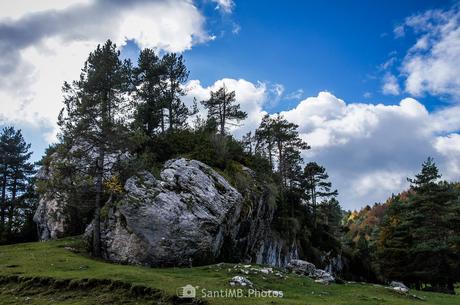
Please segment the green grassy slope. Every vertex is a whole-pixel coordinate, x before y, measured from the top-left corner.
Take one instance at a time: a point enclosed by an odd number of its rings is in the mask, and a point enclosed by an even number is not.
[[[78,249],[79,238],[70,238],[48,242],[20,244],[0,247],[0,304],[145,304],[149,302],[155,304],[171,304],[180,303],[180,299],[174,297],[177,288],[189,284],[199,287],[197,294],[201,296],[201,289],[216,290],[231,288],[227,281],[238,273],[230,264],[188,268],[152,268],[114,264],[92,259],[81,253],[75,253],[74,249]],[[274,290],[283,291],[284,298],[263,298],[257,297],[235,298],[209,298],[205,300],[211,304],[345,304],[393,304],[424,304],[449,305],[460,304],[460,296],[435,293],[410,291],[424,300],[401,294],[385,288],[368,284],[334,284],[326,286],[315,282],[310,279],[290,274],[286,280],[271,274],[263,275],[247,275],[258,290]],[[133,293],[132,285],[152,287],[146,295]],[[49,279],[41,280],[43,277],[57,279],[69,279],[73,282],[61,281],[59,285],[51,283]],[[20,284],[21,277],[29,278],[36,277],[26,282],[23,278]],[[87,279],[100,279],[92,282]],[[43,285],[33,284],[42,281]],[[16,281],[14,275],[20,275]],[[131,284],[123,286],[121,282]],[[108,278],[112,281],[101,281]]]

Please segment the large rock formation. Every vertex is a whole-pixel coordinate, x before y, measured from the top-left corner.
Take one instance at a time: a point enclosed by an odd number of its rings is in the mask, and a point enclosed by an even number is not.
[[[54,239],[65,236],[66,230],[65,226],[66,220],[62,205],[58,201],[56,194],[47,193],[40,198],[39,204],[33,218],[34,222],[37,224],[37,228],[40,240]],[[49,180],[52,174],[51,166],[43,166],[37,174],[37,179],[44,180]]]
[[[275,209],[274,198],[276,194],[266,185],[256,182],[255,175],[250,169],[242,167],[239,175],[246,180],[239,192],[225,178],[210,167],[198,161],[181,158],[168,161],[157,179],[150,172],[141,172],[127,180],[124,187],[126,194],[119,200],[104,207],[102,211],[101,238],[104,258],[115,262],[156,266],[173,266],[205,264],[219,261],[236,262],[249,262],[279,266],[286,266],[290,260],[298,257],[299,250],[296,240],[288,240],[272,228]],[[50,193],[42,198],[34,219],[39,226],[41,239],[57,238],[66,235],[66,217],[62,212],[66,206],[57,204],[57,200]],[[86,236],[90,237],[92,228],[90,224]]]
[[[268,194],[261,187],[259,191],[243,195],[230,185],[228,181],[210,167],[198,161],[181,158],[167,162],[158,179],[148,172],[143,172],[127,180],[125,187],[126,195],[122,200],[105,208],[101,230],[104,258],[117,262],[147,265],[177,265],[202,264],[220,261],[241,261],[282,266],[286,265],[291,259],[297,257],[297,247],[295,243],[286,241],[270,226],[273,219],[274,208],[267,200]],[[246,174],[251,175],[250,171],[246,169]]]

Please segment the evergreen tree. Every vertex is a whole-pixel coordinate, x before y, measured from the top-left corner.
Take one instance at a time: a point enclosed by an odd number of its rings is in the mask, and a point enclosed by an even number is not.
[[[387,279],[403,281],[408,284],[412,281],[412,275],[408,267],[411,261],[410,250],[414,242],[410,233],[412,225],[408,219],[409,209],[408,203],[400,199],[400,196],[396,196],[391,202],[387,209],[381,225],[378,230],[377,249],[376,255],[377,259],[379,272],[383,277]]]
[[[260,124],[255,133],[256,146],[255,148],[256,152],[268,158],[270,166],[273,170],[274,141],[273,120],[268,113],[262,119]]]
[[[254,153],[254,137],[252,134],[252,132],[250,131],[243,136],[241,142],[245,151],[251,155]]]
[[[311,148],[299,137],[298,129],[298,125],[288,122],[282,115],[278,114],[274,117],[270,117],[269,115],[264,116],[260,125],[256,132],[257,145],[259,150],[264,150],[267,152],[269,160],[271,166],[273,166],[273,158],[275,154],[277,155],[278,167],[278,171],[281,181],[282,186],[285,187],[292,183],[290,179],[294,178],[297,169],[302,160],[300,156],[300,151]]]
[[[319,210],[318,214],[321,215],[321,222],[330,228],[330,233],[336,235],[338,234],[340,224],[342,217],[342,211],[339,203],[337,199],[333,197],[333,198],[324,201],[319,204]]]
[[[299,137],[298,129],[298,125],[289,122],[281,115],[278,113],[272,122],[273,137],[278,156],[278,170],[283,186],[287,186],[289,168],[294,167],[302,161],[300,157],[300,151],[311,148]],[[298,158],[291,158],[299,151]]]
[[[304,168],[302,180],[302,187],[304,191],[303,197],[309,204],[312,207],[313,221],[314,226],[316,227],[317,215],[317,205],[320,200],[326,200],[337,196],[338,194],[337,190],[331,190],[331,182],[328,181],[329,176],[328,175],[325,168],[319,165],[315,162],[309,162]]]
[[[20,224],[20,211],[22,204],[22,196],[27,190],[29,186],[29,179],[34,173],[34,165],[29,162],[32,152],[30,152],[30,144],[26,143],[22,135],[21,130],[16,130],[12,127],[6,127],[1,131],[0,138],[0,153],[1,197],[0,230],[0,240],[11,240],[14,229],[18,227],[18,221]]]
[[[300,189],[301,185],[302,171],[301,165],[303,161],[300,150],[294,147],[288,146],[285,150],[283,157],[283,162],[284,166],[283,170],[283,174],[288,187],[292,190],[296,189]]]
[[[452,210],[452,206],[459,206],[458,195],[446,181],[437,182],[441,176],[432,158],[428,158],[422,165],[422,171],[412,179],[408,179],[411,183],[411,187],[414,191],[414,195],[409,200],[410,207],[409,218],[413,243],[410,252],[411,259],[409,265],[417,286],[421,282],[430,283],[433,289],[439,291],[454,292],[453,283],[460,278],[458,271],[459,251],[453,250],[460,247],[459,239],[453,236],[455,227],[460,219]]]
[[[165,71],[164,67],[154,51],[150,49],[145,49],[139,54],[138,65],[133,71],[136,87],[137,105],[135,123],[140,126],[149,137],[152,137],[159,127],[164,132],[163,114],[165,105],[161,95],[161,81]]]
[[[188,109],[186,105],[182,102],[181,97],[185,95],[185,91],[182,85],[187,81],[189,74],[182,55],[178,56],[174,53],[170,53],[163,56],[161,60],[161,65],[164,70],[164,72],[161,83],[162,97],[165,107],[168,110],[167,119],[169,126],[169,130],[179,129],[185,127],[187,118],[195,112]],[[162,130],[164,133],[165,127],[165,119],[162,115]]]
[[[219,131],[221,135],[225,134],[226,125],[236,125],[231,121],[236,121],[237,123],[247,117],[247,113],[240,110],[240,104],[236,104],[236,98],[235,91],[228,92],[224,84],[223,86],[216,91],[211,91],[211,95],[210,99],[201,102],[208,112],[208,118],[214,118],[219,126]]]
[[[441,176],[433,160],[429,158],[423,163],[421,172],[412,179],[408,179],[411,183],[411,192],[405,201],[395,201],[388,207],[387,212],[379,232],[378,255],[380,262],[380,269],[387,278],[402,280],[418,289],[424,284],[430,284],[431,288],[436,291],[454,293],[453,284],[460,279],[460,244],[458,223],[460,223],[460,211],[459,192],[450,184],[444,181],[437,181]]]
[[[61,128],[61,141],[72,147],[69,153],[75,158],[79,158],[79,171],[84,171],[94,179],[94,216],[93,239],[93,255],[100,256],[100,211],[102,204],[104,173],[110,171],[117,159],[114,155],[121,155],[127,149],[128,129],[127,131],[126,113],[129,113],[127,95],[131,89],[131,65],[129,61],[121,61],[115,44],[108,40],[103,46],[99,46],[91,53],[86,61],[79,80],[71,84],[65,83],[63,88],[65,106],[59,117],[59,124]]]

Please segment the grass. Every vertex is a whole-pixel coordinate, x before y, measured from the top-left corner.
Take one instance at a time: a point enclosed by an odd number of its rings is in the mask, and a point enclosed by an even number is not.
[[[0,247],[0,304],[175,304],[183,302],[175,296],[177,288],[189,284],[199,287],[197,295],[201,296],[201,289],[216,290],[231,288],[228,280],[239,273],[232,264],[215,265],[190,268],[153,268],[113,264],[91,258],[75,250],[79,248],[80,238],[68,238],[54,241],[19,244]],[[274,290],[283,291],[284,298],[264,298],[256,297],[234,298],[207,298],[201,303],[218,304],[249,304],[253,305],[272,304],[347,304],[351,305],[388,304],[394,305],[417,304],[449,305],[460,304],[460,296],[436,293],[413,291],[409,292],[425,300],[406,295],[400,294],[384,287],[361,283],[324,285],[316,283],[308,278],[289,274],[287,279],[283,279],[271,274],[263,275],[247,275],[258,290]]]

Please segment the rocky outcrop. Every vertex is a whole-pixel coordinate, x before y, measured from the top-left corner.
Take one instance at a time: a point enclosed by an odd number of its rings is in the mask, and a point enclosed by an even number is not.
[[[106,258],[113,261],[149,265],[186,265],[192,263],[206,263],[211,262],[220,255],[224,238],[236,224],[241,207],[242,197],[225,179],[203,163],[191,160],[180,159],[167,163],[158,180],[148,172],[144,172],[127,180],[125,187],[127,194],[125,198],[115,206],[109,208],[107,217],[102,226],[102,240]]]
[[[409,291],[409,288],[401,282],[393,281],[390,283],[390,287],[394,290],[400,292],[405,293]]]
[[[293,259],[295,260],[291,260],[287,266],[287,269],[292,272],[300,275],[304,275],[314,279],[317,282],[326,284],[334,282],[335,278],[329,273],[321,269],[317,269],[315,265],[309,262],[297,259]]]
[[[322,263],[325,267],[324,268],[325,271],[335,276],[340,276],[342,275],[346,265],[346,262],[342,255],[338,254],[336,255],[332,255],[332,251],[328,251],[322,258]]]
[[[43,158],[42,165],[36,176],[39,185],[46,185],[46,187],[39,187],[40,199],[38,206],[33,219],[37,226],[39,240],[45,240],[58,238],[71,235],[82,234],[92,217],[94,205],[93,200],[89,200],[85,195],[92,196],[90,189],[91,185],[80,186],[82,190],[77,197],[76,193],[69,194],[67,187],[74,186],[79,181],[92,181],[88,175],[91,167],[90,160],[94,160],[96,155],[96,151],[87,145],[81,144],[75,145],[64,153],[58,149]],[[104,173],[106,179],[117,174],[113,167],[119,161],[131,158],[127,153],[119,152],[120,153],[106,154],[104,162],[107,168]],[[62,168],[65,171],[73,172],[73,177],[61,173]],[[74,198],[73,204],[70,203],[69,198]],[[73,171],[70,168],[79,169]]]
[[[105,208],[101,230],[104,258],[117,262],[156,266],[174,266],[203,264],[223,261],[254,262],[279,266],[284,266],[293,258],[297,257],[298,250],[295,243],[283,240],[280,235],[271,229],[274,207],[268,204],[265,191],[255,192],[253,198],[241,194],[218,173],[208,166],[198,161],[181,158],[166,163],[158,179],[148,172],[143,172],[127,180],[125,186],[126,196],[120,201]]]
[[[39,237],[39,240],[55,239],[66,235],[66,228],[65,230],[66,219],[65,214],[56,194],[49,193],[41,196],[37,209],[35,212],[33,219],[36,224]],[[36,177],[40,180],[49,180],[52,174],[51,166],[43,166],[38,172]]]
[[[239,276],[234,276],[229,282],[230,286],[244,286],[253,287],[253,283],[246,278],[247,277]]]
[[[240,184],[239,191],[228,182],[225,178],[210,167],[198,161],[181,158],[168,161],[157,178],[148,172],[142,172],[128,179],[124,186],[126,194],[120,199],[104,207],[102,211],[101,236],[105,258],[116,262],[154,266],[169,265],[195,265],[221,261],[266,264],[281,267],[286,266],[291,259],[298,258],[299,252],[298,242],[290,240],[272,228],[276,205],[273,201],[277,194],[269,186],[256,181],[255,173],[251,169],[241,166],[239,175],[246,181]],[[66,194],[60,194],[61,190],[53,189],[53,183],[47,183],[51,185],[42,196],[33,220],[37,223],[40,239],[44,240],[82,233],[92,212],[91,206],[87,206],[84,215],[79,215],[81,208],[78,199],[71,204],[65,202]],[[62,159],[55,153],[49,157],[47,165],[42,167],[38,179],[53,182],[53,170],[55,161],[64,162],[75,162]],[[86,236],[91,237],[91,226],[88,226]]]
[[[38,207],[34,215],[33,220],[37,224],[37,228],[40,240],[56,239],[65,236],[66,231],[65,230],[65,216],[60,205],[57,200],[53,198],[49,198],[45,197],[45,198],[40,199]]]

